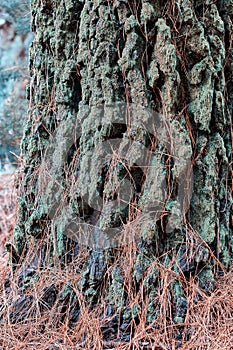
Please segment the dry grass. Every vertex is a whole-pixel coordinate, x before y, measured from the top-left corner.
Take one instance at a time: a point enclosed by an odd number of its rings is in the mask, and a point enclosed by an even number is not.
[[[0,349],[28,350],[89,349],[95,350],[99,349],[138,349],[171,350],[175,349],[186,350],[197,349],[202,350],[233,350],[233,270],[218,278],[216,288],[212,293],[205,293],[199,289],[198,281],[191,277],[188,281],[174,272],[171,267],[157,265],[160,274],[159,289],[155,297],[157,302],[159,312],[156,321],[152,323],[146,323],[146,312],[149,302],[146,294],[141,288],[136,294],[133,288],[132,265],[134,261],[134,247],[126,247],[121,255],[125,284],[128,294],[127,306],[140,305],[141,310],[137,322],[132,321],[132,330],[130,339],[126,342],[110,332],[107,338],[103,336],[103,329],[113,316],[104,316],[107,306],[106,295],[102,294],[97,307],[90,309],[85,296],[77,287],[82,271],[77,272],[77,266],[86,259],[85,255],[80,254],[76,260],[63,268],[57,267],[38,270],[38,277],[25,292],[19,288],[18,280],[21,270],[16,270],[13,278],[10,267],[7,267],[3,247],[4,242],[11,237],[14,225],[14,205],[15,195],[12,189],[13,182],[11,173],[0,177],[1,215],[0,227],[2,236],[1,249],[2,258],[1,262],[0,313]],[[57,301],[50,308],[43,300],[45,288],[49,286],[57,291],[56,300],[62,297],[62,291],[68,284],[76,298],[80,309],[80,316],[77,322],[73,327],[69,327],[69,313],[71,309],[70,299],[63,298],[64,311]],[[175,324],[172,318],[172,300],[170,292],[172,284],[178,280],[182,284],[185,295],[188,300],[188,310],[183,324]],[[19,301],[18,308],[20,309],[20,301],[24,293],[29,300],[23,304],[23,319],[15,321],[11,318],[13,307]],[[7,287],[3,285],[6,278],[12,278],[11,289],[7,291]],[[106,285],[110,273],[111,265],[106,273]],[[103,284],[103,290],[107,287]]]
[[[189,301],[188,311],[184,323],[180,325],[174,323],[171,316],[171,308],[170,287],[176,277],[169,268],[163,270],[163,281],[158,299],[160,314],[154,324],[146,322],[146,312],[148,300],[140,294],[131,295],[129,305],[141,303],[141,311],[138,322],[134,326],[130,341],[126,342],[118,340],[116,335],[112,335],[107,340],[103,338],[102,329],[111,318],[103,316],[106,305],[104,298],[96,308],[90,310],[83,294],[76,287],[80,277],[75,271],[75,264],[70,265],[63,269],[43,270],[39,279],[27,291],[27,296],[32,296],[32,300],[24,305],[24,319],[15,323],[10,318],[13,302],[21,298],[17,288],[16,281],[13,289],[7,297],[2,287],[1,294],[2,315],[0,334],[0,349],[39,349],[43,350],[70,349],[153,349],[157,350],[162,349],[172,350],[177,348],[181,350],[202,349],[220,350],[225,349],[229,350],[233,348],[233,272],[230,272],[219,278],[216,290],[208,296],[200,290],[197,283],[190,281],[184,288]],[[68,327],[68,314],[70,310],[69,304],[61,319],[61,309],[56,302],[52,308],[41,308],[45,285],[55,286],[60,292],[68,283],[78,300],[80,307],[81,316],[73,328]],[[194,296],[199,294],[199,301],[194,301]]]

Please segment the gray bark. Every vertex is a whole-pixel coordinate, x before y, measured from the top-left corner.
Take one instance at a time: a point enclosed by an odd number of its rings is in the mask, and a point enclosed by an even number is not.
[[[20,182],[20,200],[18,222],[15,231],[15,250],[11,257],[15,268],[21,266],[20,285],[25,286],[38,266],[57,265],[65,266],[80,255],[83,247],[67,230],[77,228],[81,219],[92,226],[92,239],[107,234],[109,243],[109,229],[118,227],[135,231],[136,240],[125,245],[103,247],[93,246],[85,247],[87,254],[77,287],[93,307],[100,304],[101,297],[105,297],[108,315],[118,312],[123,333],[134,317],[139,317],[144,298],[141,294],[137,307],[131,308],[132,296],[128,293],[129,289],[137,296],[142,287],[148,302],[146,317],[149,322],[157,319],[159,312],[158,292],[164,285],[161,269],[170,268],[175,274],[170,287],[173,306],[172,317],[176,323],[183,323],[188,302],[179,276],[187,281],[192,277],[199,278],[201,290],[211,292],[217,274],[229,268],[232,257],[232,108],[233,96],[232,73],[232,1],[179,1],[175,2],[157,1],[50,1],[32,1],[32,29],[35,35],[30,54],[31,86],[29,97],[29,113],[22,142],[24,164]],[[145,173],[136,170],[137,152],[130,154],[132,162],[106,161],[100,174],[95,170],[100,168],[96,151],[98,145],[112,139],[119,139],[119,150],[123,150],[125,140],[131,140],[133,145],[153,153],[153,169]],[[166,144],[159,133],[148,132],[153,123],[149,118],[157,113],[163,117],[163,127],[167,123],[173,136],[181,140],[182,146],[176,156],[180,161],[176,164],[171,145],[172,139]],[[111,211],[116,182],[126,178],[135,192],[126,207]],[[136,113],[132,106],[141,109],[140,117],[147,128],[128,122],[116,123],[113,118],[113,110],[117,115],[122,104]],[[70,147],[69,138],[60,143],[60,149],[50,146],[57,143],[59,132],[70,132],[69,126],[77,123],[81,130],[77,140]],[[56,217],[60,198],[65,198],[66,215],[77,221],[71,226]],[[151,214],[149,210],[137,220],[137,215],[147,206],[156,211],[155,198],[163,200],[162,215]],[[182,182],[194,186],[186,191],[191,194],[190,205],[185,195],[179,194]],[[44,182],[50,192],[57,194],[59,200],[47,199]],[[111,114],[108,120],[107,112],[99,112],[102,105],[111,107]],[[183,169],[182,160],[188,155],[190,162],[189,167]],[[104,201],[105,207],[95,203],[99,197]],[[78,310],[78,301],[73,301],[74,307]],[[55,166],[64,161],[63,168]],[[149,117],[144,112],[148,110],[152,111]],[[159,176],[154,190],[155,176]],[[70,292],[70,301],[75,296]],[[161,192],[165,188],[166,196]]]

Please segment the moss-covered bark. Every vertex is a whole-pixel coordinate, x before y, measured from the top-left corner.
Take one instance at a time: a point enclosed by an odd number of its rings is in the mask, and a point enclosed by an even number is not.
[[[96,233],[123,221],[126,226],[130,219],[128,209],[113,216],[109,208],[114,194],[111,186],[125,174],[123,165],[106,163],[106,168],[102,174],[97,173],[98,157],[90,162],[90,149],[113,136],[120,138],[123,143],[126,138],[139,142],[154,151],[153,165],[158,172],[149,171],[147,179],[128,166],[136,183],[135,211],[132,215],[135,223],[138,211],[150,202],[153,189],[154,175],[163,174],[166,180],[168,195],[164,204],[162,218],[149,214],[147,219],[136,226],[138,240],[134,245],[130,278],[125,275],[125,247],[106,249],[89,247],[86,265],[77,287],[93,305],[98,302],[100,289],[109,306],[108,312],[121,311],[123,326],[140,312],[140,303],[129,308],[128,282],[135,294],[142,286],[148,298],[147,319],[152,321],[158,317],[159,309],[157,291],[163,284],[160,266],[170,266],[175,274],[188,278],[195,274],[199,277],[201,289],[208,291],[214,288],[215,273],[220,269],[228,268],[232,258],[232,220],[231,215],[232,191],[232,105],[233,101],[232,74],[232,1],[122,1],[97,1],[47,0],[43,1],[32,1],[32,28],[36,35],[31,48],[30,63],[31,75],[29,115],[22,142],[24,161],[20,191],[20,201],[18,221],[15,231],[15,242],[14,263],[19,263],[19,257],[28,257],[32,268],[49,264],[65,264],[78,254],[78,243],[67,238],[66,226],[61,223],[54,226],[45,198],[41,194],[38,180],[43,158],[52,136],[63,122],[79,120],[82,124],[82,132],[64,167],[58,178],[62,185],[59,196],[67,196],[66,209],[83,217],[97,227]],[[108,122],[98,121],[97,106],[114,106],[116,114],[121,103],[131,104],[160,113],[182,139],[189,151],[193,175],[193,189],[189,210],[178,212],[179,225],[166,230],[170,216],[176,215],[179,187],[178,179],[182,172],[182,162],[177,169],[167,153],[162,155],[164,148],[138,129],[131,128],[129,123],[122,127],[114,124],[112,114]],[[174,304],[173,317],[176,323],[183,323],[187,304],[182,285],[178,279],[171,284],[171,296]],[[106,208],[92,211],[91,204],[95,199],[96,192],[101,193],[106,200]],[[70,195],[70,184],[78,173],[79,182],[74,195]],[[87,192],[89,197],[84,209],[82,204]],[[111,169],[112,178],[107,177]],[[53,177],[59,176],[52,171]]]

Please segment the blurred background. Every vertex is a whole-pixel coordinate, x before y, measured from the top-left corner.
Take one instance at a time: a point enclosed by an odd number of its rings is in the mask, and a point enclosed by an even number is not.
[[[30,44],[32,40],[32,33],[30,33],[30,4],[29,0],[1,0],[0,3],[0,171],[8,171],[17,164],[17,158],[20,154],[20,139],[22,135],[23,124],[27,114],[27,101],[25,95],[26,88],[29,83],[28,62],[28,52]]]

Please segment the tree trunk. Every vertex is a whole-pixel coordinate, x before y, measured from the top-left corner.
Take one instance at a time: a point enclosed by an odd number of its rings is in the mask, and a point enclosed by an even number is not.
[[[19,286],[22,290],[40,276],[38,269],[64,269],[73,262],[77,265],[72,281],[62,286],[49,284],[43,298],[51,308],[59,298],[59,303],[70,304],[69,322],[72,326],[77,320],[81,309],[77,289],[91,309],[98,307],[106,317],[117,315],[102,328],[107,339],[109,328],[126,337],[144,314],[147,322],[157,321],[162,314],[173,324],[183,324],[189,303],[188,284],[194,281],[204,293],[214,291],[216,276],[229,268],[232,257],[232,115],[233,95],[232,72],[232,1],[110,1],[32,0],[32,29],[35,35],[30,54],[31,81],[29,97],[29,116],[25,127],[22,148],[24,162],[21,174],[19,211],[13,246],[8,245]],[[171,307],[160,306],[163,296]]]

